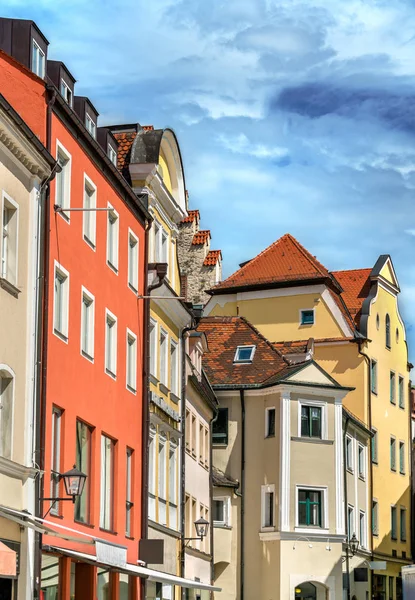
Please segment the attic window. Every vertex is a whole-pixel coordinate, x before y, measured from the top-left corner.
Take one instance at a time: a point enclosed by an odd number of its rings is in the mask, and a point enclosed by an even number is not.
[[[255,352],[256,346],[238,346],[236,350],[234,361],[234,363],[251,363]]]
[[[45,53],[41,49],[34,39],[32,39],[32,71],[41,78],[44,78],[45,72]]]
[[[305,310],[301,310],[300,313],[300,324],[303,325],[313,325],[314,323],[314,310],[312,309],[307,309]]]
[[[61,79],[60,90],[60,92],[67,104],[72,107],[72,92],[70,88],[63,79]]]
[[[108,145],[108,157],[115,166],[117,165],[117,153],[115,149],[109,144]]]
[[[92,119],[88,113],[86,113],[86,123],[85,121],[86,128],[94,139],[96,138],[96,125],[93,119]]]

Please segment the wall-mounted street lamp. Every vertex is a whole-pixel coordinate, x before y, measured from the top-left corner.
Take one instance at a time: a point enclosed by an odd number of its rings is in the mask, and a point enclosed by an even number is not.
[[[199,519],[194,522],[195,527],[197,535],[197,537],[191,538],[184,538],[183,540],[184,542],[188,542],[194,540],[198,540],[203,541],[203,538],[207,536],[208,531],[209,527],[209,522],[201,516]],[[187,543],[185,543],[185,546],[187,546]]]
[[[86,481],[87,475],[83,473],[74,465],[73,469],[58,475],[59,480],[63,478],[66,493],[68,497],[62,498],[40,498],[44,501],[51,501],[52,504],[43,518],[45,518],[56,502],[61,501],[71,501],[75,503],[77,497],[81,497]]]
[[[352,556],[355,556],[358,550],[359,546],[359,542],[357,538],[356,537],[355,532],[349,542],[349,549]]]

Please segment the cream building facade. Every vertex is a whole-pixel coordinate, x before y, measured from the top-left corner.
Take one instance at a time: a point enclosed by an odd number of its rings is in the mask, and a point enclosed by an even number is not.
[[[0,493],[0,549],[2,557],[0,575],[0,596],[23,600],[32,596],[34,583],[35,535],[33,525],[20,526],[17,512],[26,511],[36,515],[36,482],[39,475],[35,425],[39,420],[38,391],[41,376],[37,369],[38,353],[37,330],[41,312],[40,280],[42,236],[42,212],[45,185],[56,162],[4,98],[0,94],[0,230],[1,234],[0,257]]]

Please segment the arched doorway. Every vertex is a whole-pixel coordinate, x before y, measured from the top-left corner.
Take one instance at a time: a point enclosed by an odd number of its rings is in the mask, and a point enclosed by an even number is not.
[[[326,600],[328,597],[328,588],[324,585],[318,582],[305,581],[295,586],[295,594],[294,596],[295,600]]]

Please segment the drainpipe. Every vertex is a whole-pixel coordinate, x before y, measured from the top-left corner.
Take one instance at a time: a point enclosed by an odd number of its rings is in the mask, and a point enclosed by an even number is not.
[[[46,405],[47,362],[48,344],[49,288],[50,227],[50,188],[49,183],[57,172],[55,168],[50,177],[41,186],[45,189],[44,196],[44,208],[41,220],[42,229],[40,237],[43,242],[39,255],[40,277],[38,315],[38,343],[36,397],[36,442],[35,451],[40,471],[45,471],[44,451],[45,447]],[[35,537],[34,598],[40,598],[42,543],[42,534],[36,532]],[[51,153],[52,125],[52,110],[58,91],[54,89],[50,92],[47,104],[46,121],[46,149]],[[43,517],[43,502],[39,499],[44,496],[44,481],[43,474],[39,476],[35,494],[36,510],[36,516]]]
[[[240,557],[240,591],[239,600],[244,600],[244,565],[245,561],[244,542],[245,535],[244,526],[245,502],[245,401],[244,390],[240,389],[241,420],[241,471],[240,484],[241,492],[235,490],[234,494],[241,499],[241,516],[240,539],[241,546]]]
[[[344,455],[343,464],[344,492],[344,507],[345,519],[346,541],[346,561],[347,583],[347,599],[350,600],[351,596],[350,587],[350,570],[349,551],[349,547],[350,533],[348,523],[348,506],[347,483],[347,461],[346,436],[350,419],[347,415],[346,419],[343,434],[343,457]]]
[[[142,398],[142,470],[141,521],[141,539],[147,539],[148,535],[148,482],[149,478],[148,467],[149,448],[148,444],[150,424],[149,397],[150,349],[149,331],[151,296],[152,291],[162,286],[167,272],[167,266],[163,263],[159,263],[154,266],[157,274],[157,282],[148,286],[148,248],[149,232],[151,227],[152,221],[146,221],[145,238],[145,257],[144,290],[143,294],[144,298],[144,316],[143,339],[143,365]],[[144,599],[146,595],[146,579],[140,578],[141,599]]]
[[[360,355],[364,358],[367,365],[367,373],[368,371],[367,381],[368,414],[368,426],[370,431],[372,432],[372,417],[371,394],[371,378],[370,359],[362,350],[362,343],[359,339],[358,344],[358,350]],[[371,547],[371,559],[373,562],[373,516],[372,512],[373,500],[373,465],[372,456],[370,453],[370,462],[369,477],[370,475],[369,488],[370,493],[369,495],[372,505],[368,507],[370,516],[370,525]],[[373,582],[374,578],[372,572],[370,572],[370,590],[369,597],[373,598]]]

